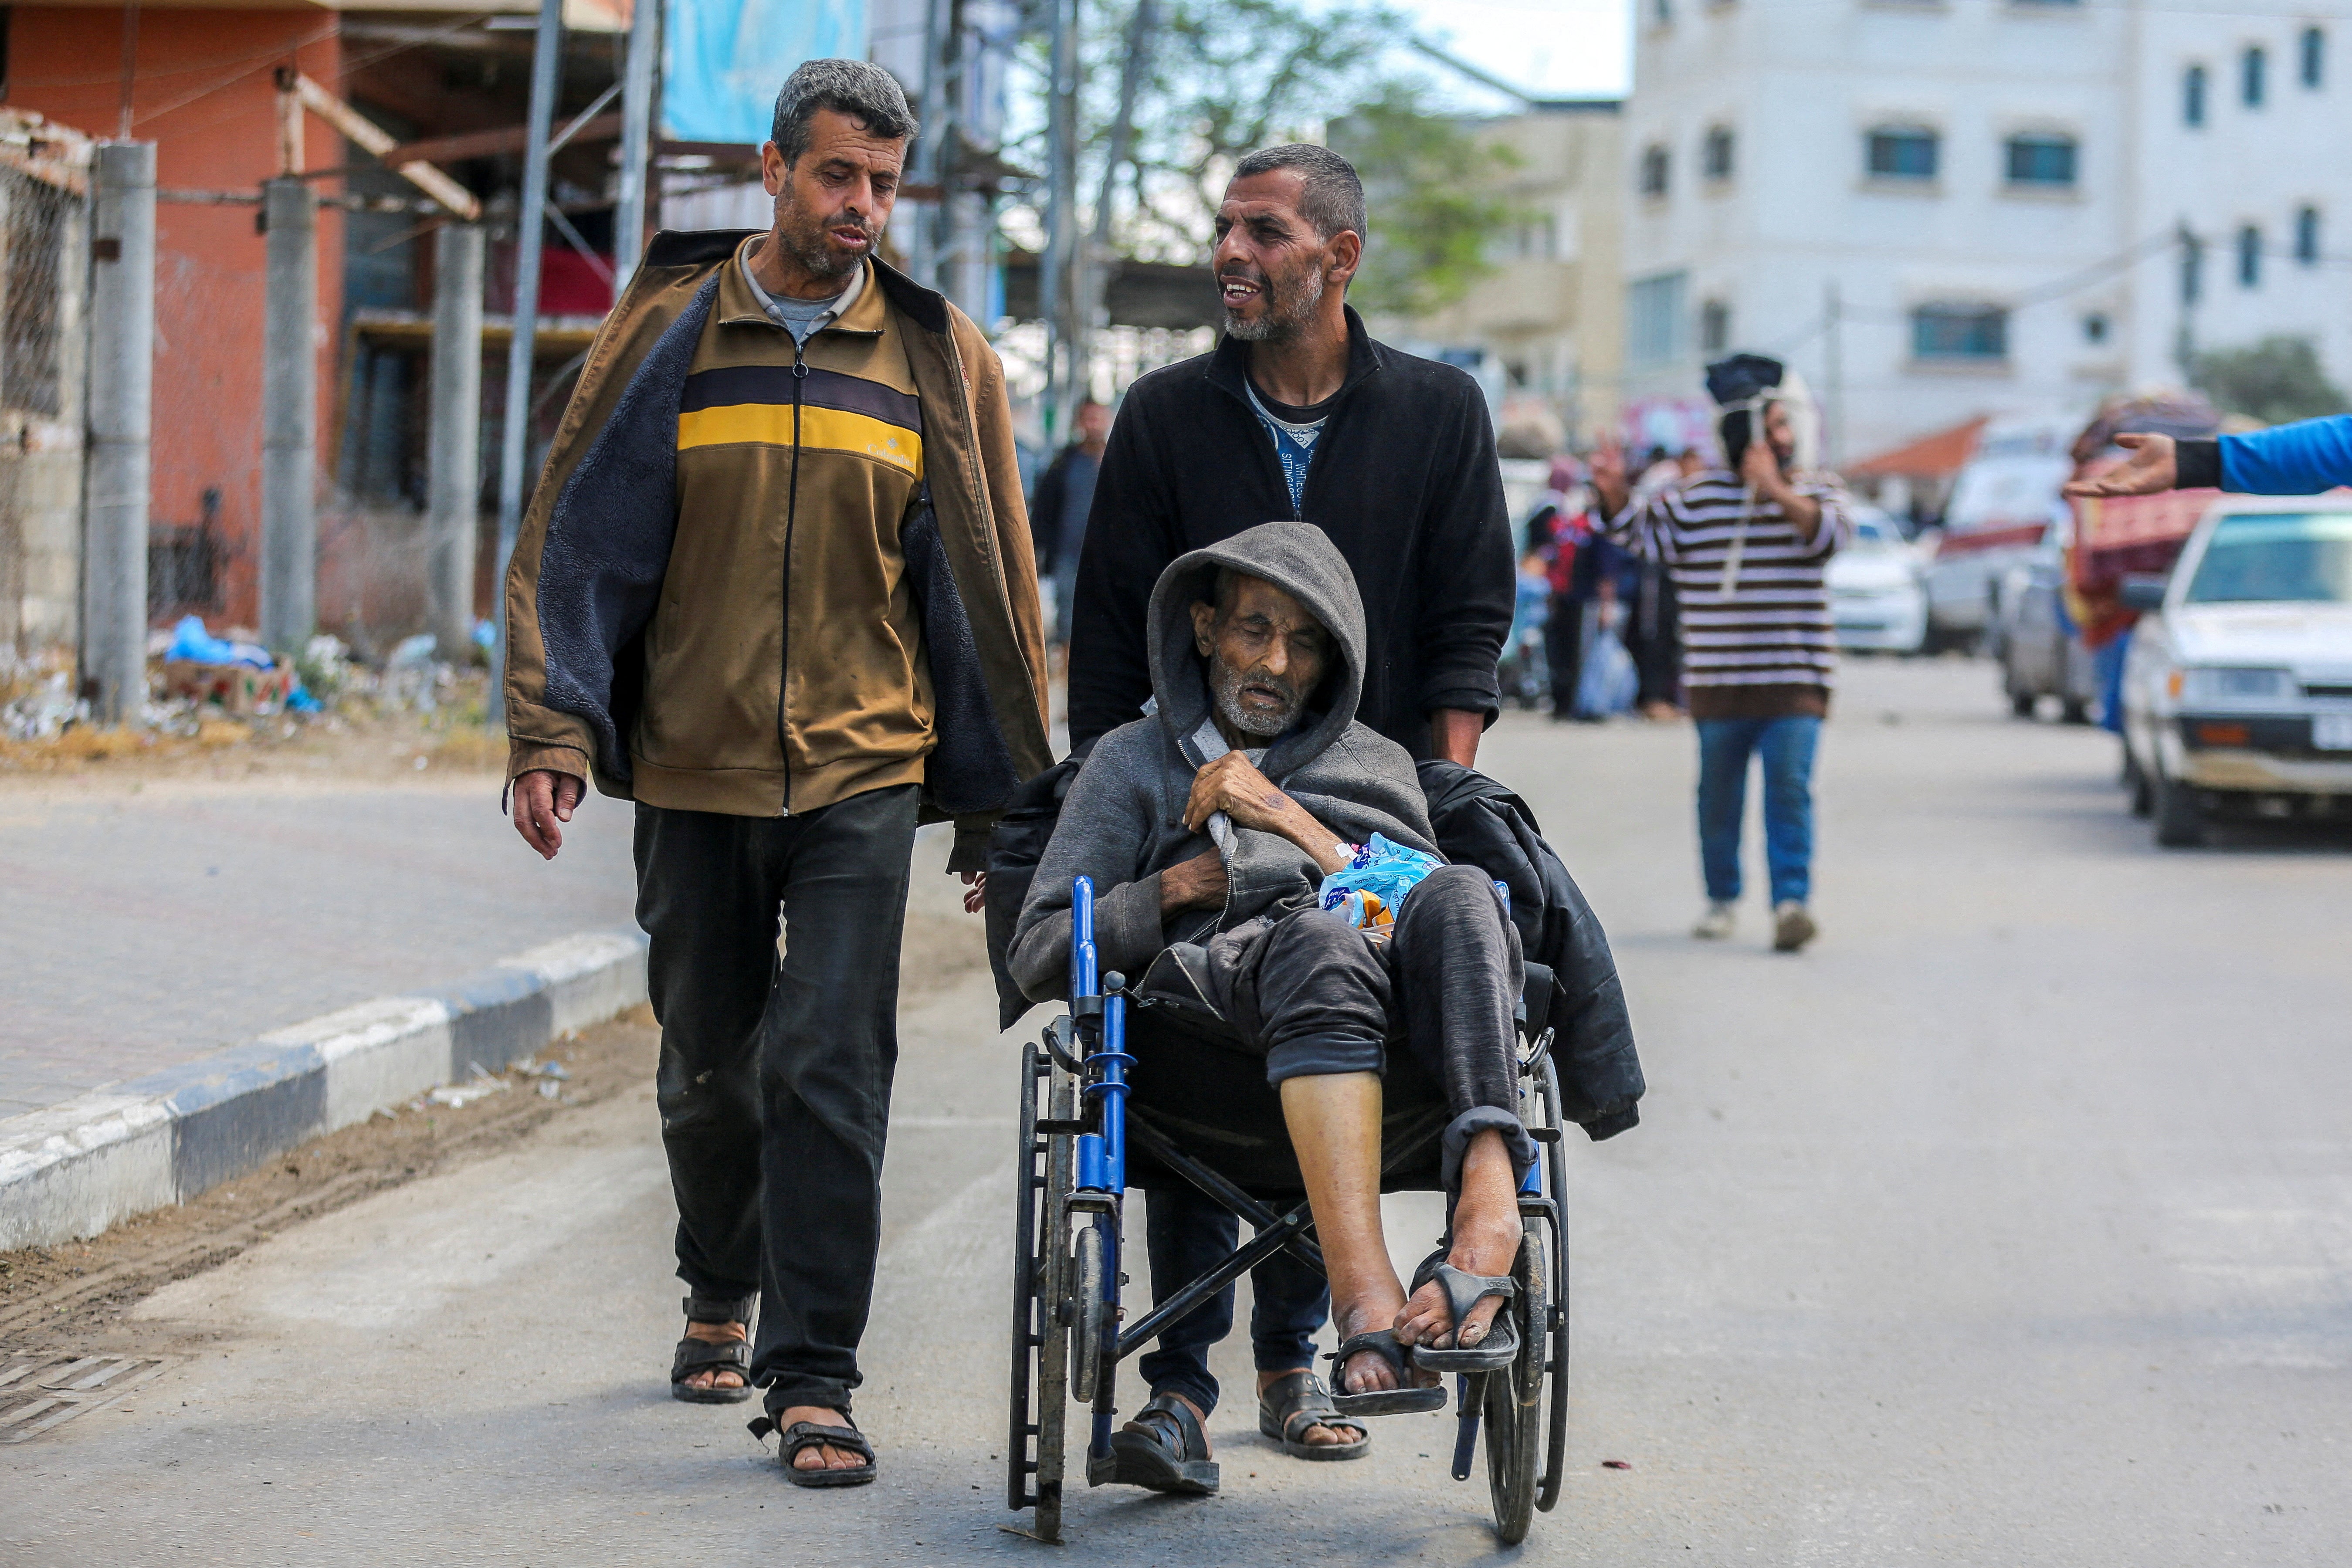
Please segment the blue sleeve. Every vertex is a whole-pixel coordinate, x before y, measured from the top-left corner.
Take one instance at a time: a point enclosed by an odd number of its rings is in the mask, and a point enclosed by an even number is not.
[[[2219,438],[2223,489],[2235,492],[2278,495],[2309,494],[2352,483],[2352,414],[2306,420],[2258,432]]]

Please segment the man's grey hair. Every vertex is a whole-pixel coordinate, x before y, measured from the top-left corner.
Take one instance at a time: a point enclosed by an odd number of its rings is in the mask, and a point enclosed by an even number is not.
[[[1360,177],[1351,163],[1325,146],[1299,143],[1262,149],[1246,154],[1235,167],[1234,179],[1285,170],[1297,170],[1304,180],[1297,209],[1326,241],[1349,229],[1363,239],[1369,238],[1365,195]]]
[[[844,58],[804,61],[786,80],[776,100],[772,136],[788,167],[795,165],[811,142],[810,126],[815,112],[827,108],[857,119],[869,134],[887,140],[908,140],[918,134],[919,123],[898,80],[879,65]]]

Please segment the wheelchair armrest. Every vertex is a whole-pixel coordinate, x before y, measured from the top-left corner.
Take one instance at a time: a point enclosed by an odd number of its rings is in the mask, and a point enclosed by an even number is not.
[[[1531,1042],[1540,1037],[1547,1024],[1555,991],[1555,973],[1549,966],[1529,961],[1524,963],[1525,975],[1523,988],[1514,1015],[1523,1037]]]

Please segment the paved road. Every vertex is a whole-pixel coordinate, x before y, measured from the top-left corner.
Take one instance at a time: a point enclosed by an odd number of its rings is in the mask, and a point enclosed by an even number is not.
[[[2352,966],[2343,963],[2352,844],[2305,838],[2164,855],[2122,811],[2104,736],[2004,721],[1982,666],[1871,664],[1855,669],[1825,748],[1822,943],[1798,960],[1763,952],[1760,897],[1740,943],[1703,949],[1680,934],[1697,905],[1686,818],[1693,750],[1686,731],[1557,729],[1513,717],[1488,742],[1492,767],[1532,795],[1615,933],[1654,1087],[1640,1131],[1576,1153],[1578,1390],[1568,1492],[1524,1551],[1546,1563],[2334,1564],[2352,1553]],[[784,1487],[728,1410],[676,1405],[661,1390],[677,1294],[663,1260],[670,1212],[646,1095],[588,1110],[512,1153],[328,1215],[148,1302],[158,1337],[212,1336],[142,1395],[0,1455],[0,1555],[11,1563],[1043,1563],[1053,1553],[998,1529],[1011,1047],[976,1026],[983,998],[971,974],[907,1008],[881,1294],[860,1415],[885,1449],[884,1483],[838,1497]],[[1227,1489],[1205,1504],[1079,1491],[1070,1510],[1076,1553],[1109,1564],[1494,1560],[1482,1492],[1442,1479],[1445,1418],[1391,1418],[1362,1464],[1304,1467],[1267,1449],[1244,1404],[1217,1415]],[[1424,1202],[1391,1200],[1397,1250],[1413,1252],[1434,1219]]]
[[[608,802],[591,801],[563,857],[545,866],[520,845],[499,811],[496,776],[468,773],[381,786],[272,777],[239,782],[152,780],[134,792],[113,779],[11,784],[0,795],[0,948],[7,956],[6,1006],[0,1009],[0,1117],[46,1108],[103,1084],[139,1076],[369,997],[454,982],[499,959],[575,931],[633,926],[628,812]]]

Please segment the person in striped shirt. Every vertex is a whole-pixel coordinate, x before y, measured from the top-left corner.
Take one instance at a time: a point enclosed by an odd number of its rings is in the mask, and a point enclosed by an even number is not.
[[[1851,534],[1850,503],[1833,476],[1807,473],[1797,466],[1800,423],[1811,413],[1800,383],[1776,360],[1740,353],[1707,367],[1707,388],[1724,410],[1719,427],[1727,467],[1706,468],[1681,487],[1635,500],[1620,453],[1607,449],[1593,459],[1592,477],[1612,538],[1665,568],[1680,602],[1685,691],[1701,743],[1697,813],[1707,906],[1693,934],[1716,941],[1733,934],[1741,884],[1739,852],[1749,758],[1762,762],[1765,843],[1778,951],[1798,952],[1817,933],[1808,908],[1812,841],[1811,771],[1834,678],[1834,633],[1822,574],[1828,559]]]

